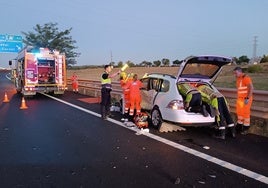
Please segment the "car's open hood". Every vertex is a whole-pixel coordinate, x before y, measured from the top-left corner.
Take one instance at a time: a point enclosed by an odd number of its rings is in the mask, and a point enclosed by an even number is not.
[[[180,68],[178,74],[178,81],[186,80],[195,81],[193,80],[207,81],[211,83],[215,82],[214,81],[217,77],[221,70],[223,66],[232,62],[232,59],[227,57],[217,56],[208,55],[205,55],[201,56],[191,56],[185,59],[180,66]]]

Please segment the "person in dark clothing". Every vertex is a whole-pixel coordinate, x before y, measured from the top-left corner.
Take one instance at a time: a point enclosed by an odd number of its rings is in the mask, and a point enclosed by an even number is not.
[[[200,92],[202,97],[202,101],[210,105],[215,109],[216,113],[216,122],[218,126],[216,132],[217,130],[217,134],[214,135],[216,138],[225,139],[225,134],[226,130],[224,129],[228,128],[230,130],[231,134],[231,135],[234,139],[236,135],[234,122],[232,118],[229,110],[229,106],[226,99],[225,98],[222,94],[217,91],[214,91],[210,86],[203,84],[201,84],[197,86],[198,91]]]
[[[105,69],[102,75],[101,76],[101,103],[100,101],[101,109],[101,116],[103,120],[106,120],[107,118],[110,114],[111,96],[110,91],[111,93],[112,89],[111,78],[112,78],[120,74],[120,70],[117,72],[113,74],[110,74],[110,73],[112,70],[112,66],[110,65],[105,65],[104,68]]]

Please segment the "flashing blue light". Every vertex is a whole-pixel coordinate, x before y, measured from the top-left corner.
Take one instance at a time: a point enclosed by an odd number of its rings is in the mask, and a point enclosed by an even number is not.
[[[36,58],[42,57],[42,54],[38,53],[34,53],[34,54]]]

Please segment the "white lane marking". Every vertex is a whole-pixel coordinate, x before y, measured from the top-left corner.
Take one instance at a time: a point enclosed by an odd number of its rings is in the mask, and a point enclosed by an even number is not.
[[[144,132],[145,133],[141,132],[138,128],[128,127],[127,127],[121,122],[110,118],[109,117],[107,121],[108,121],[128,129],[134,131],[139,135],[141,134],[168,145],[188,153],[218,165],[238,173],[266,184],[268,184],[268,177],[265,176],[246,169],[233,164],[228,162],[214,157],[198,151],[179,144],[166,139],[150,133]],[[42,94],[48,97],[75,108],[95,116],[100,117],[101,117],[101,115],[92,111],[85,109],[81,107],[49,95],[45,94]]]

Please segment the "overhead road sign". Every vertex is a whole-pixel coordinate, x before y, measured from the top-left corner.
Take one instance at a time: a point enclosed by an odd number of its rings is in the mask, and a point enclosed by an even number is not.
[[[20,51],[23,47],[22,41],[22,37],[18,35],[11,35],[5,34],[7,35],[0,34],[0,54],[1,52],[4,53],[16,53]]]

